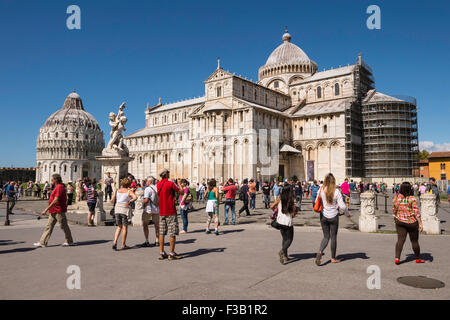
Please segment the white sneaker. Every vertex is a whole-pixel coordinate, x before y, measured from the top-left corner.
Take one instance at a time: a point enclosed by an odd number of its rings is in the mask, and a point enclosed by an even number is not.
[[[61,245],[64,247],[72,246],[75,244],[72,244],[74,243],[70,244],[66,242]]]
[[[37,242],[33,244],[35,247],[42,247],[42,248],[46,247],[46,245],[39,243],[41,242]]]

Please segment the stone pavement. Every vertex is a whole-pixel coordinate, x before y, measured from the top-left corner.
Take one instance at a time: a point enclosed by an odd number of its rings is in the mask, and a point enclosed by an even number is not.
[[[385,213],[385,204],[384,197],[378,196],[378,210],[376,210],[376,214],[379,219],[379,232],[386,233],[390,233],[395,232],[395,227],[392,215],[392,193],[388,192],[387,213]],[[312,201],[304,199],[301,212],[294,219],[294,226],[313,226],[318,227],[320,224],[317,213],[312,210]],[[252,216],[248,217],[241,216],[241,222],[250,223],[260,223],[265,224],[269,223],[269,217],[272,210],[265,209],[260,193],[256,202],[256,210],[252,212]],[[352,219],[343,216],[340,222],[340,228],[352,230],[357,230],[360,211],[360,205],[351,205],[350,210],[353,215]],[[441,221],[441,226],[442,234],[450,235],[450,206],[447,202],[443,202],[439,210],[438,217]],[[16,208],[20,209],[26,212],[38,214],[46,207],[48,201],[36,201],[28,202],[24,201],[16,203]],[[205,207],[203,203],[194,202],[194,206],[195,210],[189,213],[189,221],[193,223],[202,223],[206,222],[206,214],[204,210]],[[85,214],[68,214],[68,219],[73,223],[87,225],[87,213]],[[219,205],[220,221],[224,223],[224,204]],[[242,201],[236,200],[236,213],[242,205]],[[4,214],[5,203],[0,203],[0,214]],[[111,218],[107,211],[107,219]]]
[[[36,249],[31,245],[39,239],[46,223],[46,219],[37,220],[35,216],[18,212],[13,217],[13,226],[0,226],[0,299],[265,299],[450,299],[449,246],[450,235],[432,236],[421,235],[420,244],[427,263],[419,265],[412,260],[410,242],[406,243],[403,254],[408,261],[396,267],[393,262],[393,256],[396,234],[366,234],[341,228],[338,238],[338,253],[343,260],[340,264],[329,264],[330,252],[327,247],[323,261],[324,265],[318,268],[313,262],[322,236],[321,229],[313,227],[296,227],[294,241],[288,253],[296,259],[286,265],[280,265],[278,258],[282,238],[279,232],[262,223],[245,223],[234,226],[222,226],[220,236],[204,234],[204,224],[192,223],[188,234],[179,237],[176,251],[185,258],[178,261],[158,261],[159,248],[142,248],[136,245],[143,242],[142,228],[130,227],[128,245],[133,246],[131,250],[114,252],[111,248],[114,228],[110,227],[89,228],[78,225],[70,225],[77,246],[67,248],[59,246],[64,240],[62,231],[56,226],[48,247]],[[396,279],[402,276],[422,276],[438,279],[446,284],[445,288],[433,290],[418,289],[399,284]],[[81,290],[67,290],[66,281],[69,276],[66,272],[69,265],[78,265],[81,270]],[[369,276],[367,269],[372,264],[381,268],[381,289],[368,290],[366,283]],[[4,218],[4,212],[0,211],[0,221]]]

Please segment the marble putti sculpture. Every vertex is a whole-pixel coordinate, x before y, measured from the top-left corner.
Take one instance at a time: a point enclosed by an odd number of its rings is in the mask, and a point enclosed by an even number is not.
[[[103,150],[102,155],[104,156],[119,155],[123,157],[129,157],[129,152],[127,146],[123,142],[123,132],[126,131],[125,124],[127,123],[127,119],[123,111],[126,106],[125,102],[120,105],[117,115],[113,111],[109,115],[109,123],[111,127],[110,135],[110,139],[106,148]]]

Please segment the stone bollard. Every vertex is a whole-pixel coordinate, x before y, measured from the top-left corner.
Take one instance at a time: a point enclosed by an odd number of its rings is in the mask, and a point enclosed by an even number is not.
[[[440,220],[436,217],[437,210],[436,195],[428,193],[425,193],[420,196],[421,208],[421,217],[423,225],[423,230],[426,234],[430,234],[439,235],[440,233]]]
[[[144,205],[144,191],[142,190],[137,190],[135,193],[137,197],[137,199],[135,203],[135,209],[133,210],[132,225],[135,226],[142,226],[142,217]]]
[[[97,202],[96,206],[97,210],[94,219],[94,224],[96,225],[100,225],[102,221],[103,222],[106,221],[106,213],[103,206],[104,194],[102,190],[98,190],[97,193]]]
[[[361,210],[359,220],[359,230],[362,232],[377,232],[378,228],[378,219],[375,215],[375,194],[370,191],[366,191],[360,195],[361,203]]]

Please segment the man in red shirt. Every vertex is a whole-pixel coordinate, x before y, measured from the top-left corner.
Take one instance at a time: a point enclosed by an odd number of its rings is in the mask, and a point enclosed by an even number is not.
[[[159,234],[160,254],[159,261],[164,259],[175,260],[182,258],[175,253],[175,249],[176,237],[179,233],[179,229],[177,213],[175,202],[176,193],[178,193],[183,189],[180,185],[180,181],[178,181],[178,187],[174,182],[167,180],[170,176],[169,170],[165,169],[160,173],[161,181],[157,183],[157,187],[159,211],[159,227],[160,225]],[[164,250],[164,236],[169,234],[170,240],[170,252],[168,256]]]
[[[48,212],[50,213],[47,225],[45,230],[39,242],[33,244],[37,247],[47,247],[48,241],[57,222],[59,223],[65,235],[66,242],[61,245],[65,246],[69,246],[73,245],[73,241],[70,229],[68,225],[66,214],[67,210],[67,197],[65,187],[59,174],[54,174],[51,181],[55,186],[55,187],[50,196],[49,201],[49,205],[42,213],[43,216]]]
[[[224,224],[228,226],[228,210],[231,209],[232,220],[232,224],[235,225],[236,221],[235,220],[235,199],[237,190],[237,186],[234,183],[233,179],[230,178],[227,183],[222,189],[225,194],[225,206],[224,210],[225,220]]]

